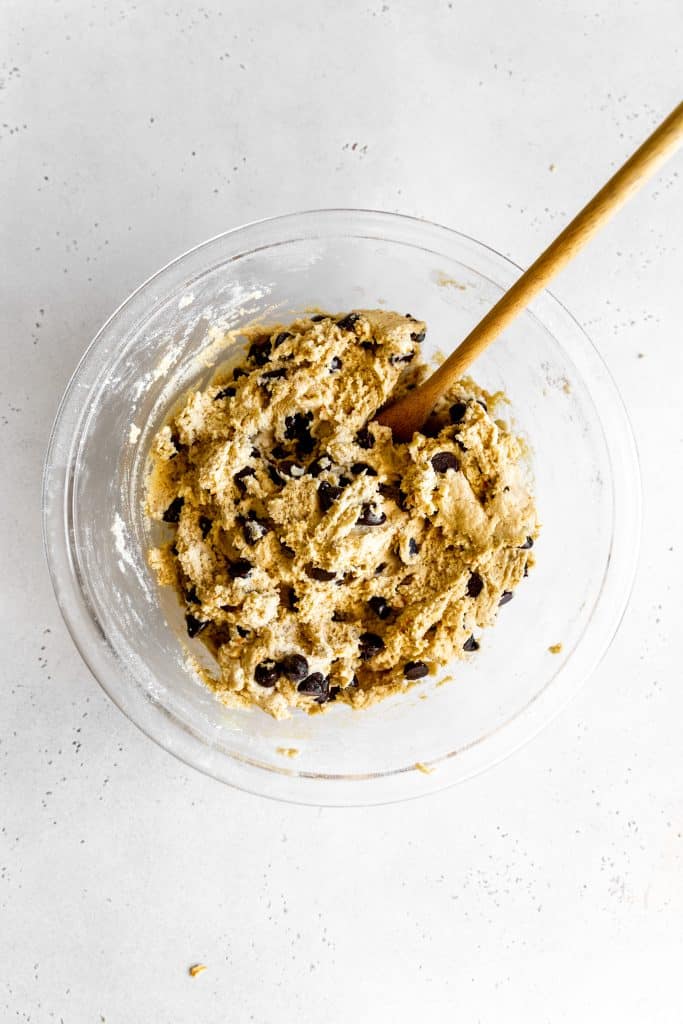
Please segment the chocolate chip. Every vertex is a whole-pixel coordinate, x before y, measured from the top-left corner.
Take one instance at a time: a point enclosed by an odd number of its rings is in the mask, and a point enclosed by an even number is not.
[[[249,348],[248,353],[249,360],[258,366],[263,366],[268,362],[271,352],[271,343],[269,339],[253,342]]]
[[[403,510],[405,510],[406,495],[400,488],[399,486],[384,483],[380,483],[378,487],[379,493],[384,497],[393,501]]]
[[[528,563],[525,563],[525,565],[523,575],[525,578],[528,577]]]
[[[271,481],[278,486],[285,484],[285,479],[280,475],[275,467],[270,464],[267,468],[268,475]]]
[[[362,508],[361,514],[357,520],[355,525],[360,525],[372,527],[379,526],[386,522],[387,517],[385,513],[377,509],[375,505],[371,503],[366,503]]]
[[[337,321],[337,325],[340,329],[353,332],[355,324],[360,320],[360,314],[352,312]]]
[[[332,485],[323,480],[318,486],[318,499],[321,510],[324,514],[329,510],[342,493],[343,488]]]
[[[362,448],[368,450],[373,448],[375,444],[375,439],[367,425],[358,431],[355,436],[356,443]]]
[[[209,625],[209,621],[203,621],[199,620],[190,613],[185,616],[187,631],[190,638],[194,637]]]
[[[410,363],[415,357],[415,353],[414,352],[403,355],[392,355],[389,360],[392,365],[405,364]]]
[[[292,416],[285,417],[285,438],[289,440],[296,440],[298,450],[303,454],[312,452],[315,446],[315,440],[310,433],[310,425],[313,419],[313,413],[309,411],[305,413],[297,413]]]
[[[379,346],[377,342],[373,340],[367,340],[360,343],[360,348],[367,351],[376,352]]]
[[[527,536],[525,543],[519,546],[519,550],[524,550],[529,549],[533,547],[534,541],[531,536]]]
[[[278,460],[283,459],[287,457],[287,451],[282,445],[278,444],[272,448],[271,453],[272,457]]]
[[[287,656],[280,661],[280,671],[291,681],[297,683],[305,679],[308,674],[308,660],[302,655],[295,653]]]
[[[247,466],[234,475],[234,480],[239,490],[243,494],[245,494],[247,489],[244,480],[250,477],[254,477],[256,472],[254,468],[249,466]]]
[[[285,331],[279,333],[275,338],[273,343],[273,347],[277,348],[285,342],[285,341],[294,335],[290,332]]]
[[[178,549],[177,547],[174,543],[170,548],[170,550],[173,556],[177,557],[178,555]]]
[[[382,573],[386,567],[387,564],[388,563],[384,562],[379,564],[376,568],[374,572],[374,575],[378,575]]]
[[[333,571],[328,571],[315,566],[310,562],[305,568],[306,575],[311,579],[322,582],[328,582],[334,580],[337,574]]]
[[[257,683],[264,687],[270,688],[274,687],[280,674],[279,668],[275,661],[271,659],[267,659],[257,665],[254,672],[254,678]]]
[[[436,472],[442,474],[450,470],[458,471],[459,467],[458,460],[452,452],[444,451],[434,455],[431,460],[431,464]]]
[[[450,406],[449,415],[452,424],[456,424],[462,422],[467,410],[467,404],[464,402],[457,402]]]
[[[214,401],[221,399],[232,397],[236,396],[236,388],[228,386],[221,389],[214,397]]]
[[[310,317],[311,322],[320,322],[328,318],[326,315],[322,314],[316,314]]]
[[[503,592],[499,601],[499,607],[504,605],[510,602],[514,596],[512,591],[507,591],[503,591]]]
[[[233,370],[233,382],[240,378],[248,376],[248,371],[240,367],[238,367]]]
[[[281,540],[279,541],[283,555],[292,561],[296,556],[296,551]]]
[[[293,587],[289,587],[285,594],[287,606],[290,611],[295,612],[298,610],[298,597]]]
[[[261,381],[273,379],[281,379],[287,377],[287,369],[284,367],[280,367],[263,373],[260,378]]]
[[[418,545],[414,538],[410,538],[408,544],[408,552],[412,557],[418,554],[420,550],[420,545]]]
[[[205,516],[201,515],[198,520],[198,524],[201,531],[202,537],[205,540],[212,527],[212,520]]]
[[[362,474],[370,476],[377,476],[377,471],[370,465],[364,462],[355,462],[351,468],[351,472],[355,477]]]
[[[476,572],[472,572],[467,585],[467,595],[475,599],[481,592],[484,586],[481,576]]]
[[[411,661],[405,664],[403,673],[405,678],[409,680],[417,680],[429,674],[429,669],[427,664],[422,661],[418,660],[416,661]]]
[[[186,602],[196,604],[202,604],[197,595],[195,586],[191,586],[185,593]]]
[[[479,642],[471,635],[466,641],[463,646],[463,650],[469,652],[473,652],[478,650],[480,646]]]
[[[331,468],[333,464],[330,458],[325,454],[323,454],[309,464],[308,471],[312,476],[317,478],[321,472],[325,471]]]
[[[385,620],[391,616],[393,610],[383,596],[374,596],[369,599],[368,604],[371,609],[381,620]]]
[[[242,531],[245,540],[251,547],[264,537],[269,530],[267,524],[257,518],[254,513],[249,519],[242,521]]]
[[[418,343],[422,343],[425,339],[426,331],[411,333],[411,338],[414,342]]]
[[[298,692],[313,695],[323,696],[327,694],[328,688],[328,679],[319,672],[315,672],[310,675],[299,683],[297,687]]]
[[[238,635],[242,638],[247,638],[250,634],[250,630],[243,627],[237,625],[236,628]]]
[[[331,361],[329,365],[329,372],[335,372],[341,369],[343,365],[342,360],[338,356],[334,356]]]
[[[184,502],[184,498],[179,496],[174,499],[163,514],[163,521],[174,524],[179,522],[180,515]]]
[[[287,476],[293,478],[301,478],[306,472],[305,468],[289,458],[279,464],[278,469]]]
[[[253,563],[246,559],[239,559],[227,563],[227,570],[230,577],[234,579],[239,578],[245,578],[249,576],[253,568],[254,568]]]
[[[359,637],[360,651],[360,657],[362,661],[368,661],[384,649],[385,645],[381,637],[374,633],[370,632],[365,632]]]
[[[337,685],[338,686],[332,686],[329,691],[327,699],[330,703],[336,700],[338,696],[341,691],[341,687]]]
[[[486,402],[482,399],[477,399],[478,404],[483,408],[485,412],[488,412],[488,407]]]
[[[251,456],[254,458],[259,458],[261,457],[260,452],[257,448],[253,447],[252,446],[251,452]]]

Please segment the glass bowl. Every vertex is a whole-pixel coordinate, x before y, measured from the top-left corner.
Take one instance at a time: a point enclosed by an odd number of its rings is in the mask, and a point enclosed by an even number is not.
[[[286,321],[312,305],[332,311],[380,307],[408,312],[428,322],[427,357],[458,342],[517,277],[520,268],[481,243],[446,228],[412,218],[372,211],[328,210],[295,214],[251,224],[215,237],[177,259],[143,284],[110,318],[84,353],[61,403],[47,452],[43,492],[45,544],[56,597],[77,647],[106,693],[139,728],[171,753],[213,777],[258,794],[316,805],[370,804],[415,797],[463,780],[496,763],[539,731],[575,693],[606,651],[625,609],[636,565],[640,519],[639,473],[633,437],[619,394],[602,360],[574,318],[548,292],[541,295],[474,365],[474,376],[488,391],[504,390],[512,403],[504,414],[529,443],[542,532],[535,548],[537,566],[483,637],[481,649],[467,664],[456,660],[438,677],[360,713],[336,704],[325,714],[276,721],[262,712],[225,708],[198,679],[192,665],[210,658],[199,641],[187,639],[181,608],[171,590],[158,588],[144,557],[153,535],[142,509],[148,445],[172,405],[189,385],[208,382],[223,357],[214,327],[232,328],[255,318]]]

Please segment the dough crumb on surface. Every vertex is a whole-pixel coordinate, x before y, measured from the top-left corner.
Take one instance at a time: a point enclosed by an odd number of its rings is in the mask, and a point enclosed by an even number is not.
[[[276,752],[281,756],[292,759],[298,757],[300,754],[300,749],[293,747],[277,747]]]
[[[207,966],[201,963],[197,963],[189,967],[188,972],[191,977],[195,977],[201,973],[207,970]]]
[[[358,310],[345,314],[312,313],[288,325],[253,325],[239,331],[247,347],[240,364],[219,372],[209,386],[190,392],[152,441],[146,512],[166,533],[147,556],[160,584],[175,587],[183,606],[188,637],[199,638],[216,658],[218,674],[201,676],[227,705],[260,707],[279,719],[297,709],[319,714],[339,702],[361,709],[416,684],[452,659],[476,657],[482,629],[490,625],[534,563],[532,548],[539,528],[525,470],[525,445],[488,411],[495,398],[466,377],[439,401],[428,421],[408,444],[395,443],[389,429],[373,421],[378,409],[420,383],[430,371],[419,355],[427,325],[413,317],[382,310]]]
[[[422,762],[416,762],[414,766],[420,773],[429,775],[433,773],[435,769]]]
[[[561,653],[563,649],[563,644],[560,642],[550,645],[548,648],[549,653],[556,655]]]

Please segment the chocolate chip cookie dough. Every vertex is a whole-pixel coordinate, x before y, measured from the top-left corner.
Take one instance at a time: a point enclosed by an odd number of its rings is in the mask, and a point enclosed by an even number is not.
[[[395,444],[389,429],[371,421],[380,407],[420,381],[429,372],[419,358],[426,324],[392,312],[363,310],[336,317],[317,315],[271,329],[247,328],[247,352],[240,365],[220,375],[210,387],[189,393],[182,407],[158,433],[152,447],[147,509],[150,518],[170,525],[172,536],[148,555],[160,583],[176,587],[185,609],[188,634],[202,639],[216,657],[220,675],[205,678],[228,704],[258,705],[279,718],[295,708],[319,712],[335,700],[361,708],[409,686],[456,656],[466,658],[478,649],[481,628],[491,625],[532,563],[531,547],[538,530],[535,506],[523,473],[521,443],[486,408],[490,397],[469,380],[460,381],[440,403],[425,428],[406,444]]]

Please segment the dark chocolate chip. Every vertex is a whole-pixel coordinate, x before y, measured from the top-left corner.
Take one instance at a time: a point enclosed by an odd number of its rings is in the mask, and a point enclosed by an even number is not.
[[[510,602],[514,596],[512,591],[507,591],[503,591],[503,592],[499,601],[499,607],[504,605]]]
[[[269,371],[264,372],[260,378],[261,381],[273,379],[281,379],[287,377],[287,371],[286,367],[280,367]]]
[[[337,325],[340,329],[353,332],[355,324],[360,320],[360,314],[353,312],[351,312],[344,317],[337,321]]]
[[[463,649],[468,652],[473,652],[478,650],[480,646],[479,642],[471,635],[466,641],[463,646]]]
[[[377,471],[370,465],[364,462],[356,462],[351,466],[351,471],[354,476],[357,476],[362,474],[370,476],[377,476]]]
[[[242,522],[242,531],[245,540],[251,547],[264,537],[269,530],[267,524],[260,520],[254,515],[250,515],[250,518]]]
[[[348,486],[353,482],[350,478],[344,475],[341,475],[338,480],[339,485],[343,488]]]
[[[190,638],[194,637],[209,625],[209,621],[203,621],[199,620],[190,613],[185,616],[187,631]]]
[[[371,609],[381,620],[385,620],[391,616],[393,610],[384,597],[380,596],[374,596],[369,599],[368,604]]]
[[[411,661],[405,664],[403,673],[405,678],[409,680],[416,680],[424,677],[429,674],[429,669],[427,664],[422,661],[419,660],[415,661]]]
[[[325,454],[321,454],[318,458],[311,462],[308,468],[308,471],[312,476],[317,478],[321,472],[325,471],[331,468],[333,464],[330,458]]]
[[[390,358],[390,363],[393,365],[406,364],[411,362],[415,357],[415,352],[414,352],[403,355],[392,355]]]
[[[488,407],[486,402],[482,399],[477,399],[478,404],[484,409],[484,411],[488,412]]]
[[[385,645],[381,637],[374,633],[370,632],[365,632],[359,637],[360,651],[360,657],[362,661],[368,661],[384,649]]]
[[[281,540],[279,541],[283,555],[292,561],[296,556],[296,551]]]
[[[379,483],[378,490],[382,496],[395,502],[401,509],[405,510],[405,506],[406,496],[399,486],[383,483]]]
[[[178,555],[178,551],[177,547],[174,543],[170,548],[170,550],[173,556],[177,557]]]
[[[255,669],[254,674],[255,681],[260,685],[264,687],[270,688],[274,687],[280,674],[279,666],[271,659],[267,659],[258,664]]]
[[[205,540],[212,527],[212,520],[205,516],[201,515],[198,520],[198,524],[201,531],[202,537]]]
[[[457,445],[462,452],[466,452],[469,450],[465,444],[461,441],[459,437],[455,437],[454,440]]]
[[[256,472],[254,468],[247,465],[234,476],[234,480],[241,494],[245,494],[247,489],[244,482],[246,478],[254,477]]]
[[[299,682],[305,679],[308,674],[308,660],[302,655],[294,653],[282,659],[279,666],[282,673],[292,682]]]
[[[290,587],[286,592],[286,600],[289,611],[296,612],[298,609],[298,597],[294,589],[295,588]]]
[[[411,333],[411,338],[414,342],[418,343],[422,343],[425,339],[426,331]]]
[[[254,458],[260,458],[260,452],[257,448],[253,447],[251,450],[251,456]]]
[[[250,634],[250,630],[238,625],[236,627],[238,635],[242,638],[247,638]]]
[[[254,568],[253,563],[246,559],[239,559],[227,563],[227,570],[230,577],[234,579],[239,578],[245,578],[249,576],[253,568]]]
[[[326,319],[328,319],[327,315],[321,314],[316,314],[310,317],[311,322],[320,322]]]
[[[417,543],[414,538],[410,538],[408,544],[408,550],[409,554],[413,556],[418,554],[420,550],[420,546]]]
[[[366,503],[362,508],[361,514],[357,520],[356,525],[368,526],[373,527],[381,525],[386,522],[386,514],[377,509],[375,505],[371,503]]]
[[[248,376],[248,371],[240,367],[238,367],[233,370],[233,382],[240,378]]]
[[[368,450],[373,448],[375,444],[375,439],[368,426],[365,426],[358,431],[355,436],[356,443],[363,449]]]
[[[184,498],[179,496],[174,499],[163,514],[163,521],[174,524],[179,522],[181,510],[184,504]]]
[[[296,413],[292,416],[285,417],[285,438],[292,440],[308,435],[313,417],[313,413],[309,411],[305,413]]]
[[[290,332],[285,331],[279,333],[275,338],[273,343],[273,347],[276,348],[280,346],[285,341],[294,335]]]
[[[523,575],[525,578],[528,577],[528,563],[526,563],[524,569]]]
[[[263,366],[268,362],[271,352],[271,343],[269,339],[252,343],[248,351],[248,357],[251,362],[258,366]]]
[[[531,536],[527,536],[525,543],[519,546],[519,550],[524,550],[529,549],[533,547],[534,541]]]
[[[186,602],[196,604],[201,604],[196,592],[196,587],[192,585],[185,593]]]
[[[330,372],[335,372],[341,369],[343,365],[342,360],[338,356],[334,356],[329,364],[329,368]]]
[[[484,584],[480,575],[476,572],[472,572],[467,585],[467,595],[475,599],[482,591]]]
[[[329,510],[342,493],[343,488],[332,485],[323,480],[318,486],[318,499],[321,510],[324,514]]]
[[[388,563],[384,562],[379,564],[376,568],[374,572],[374,575],[378,575],[382,573],[386,567],[387,564]]]
[[[442,451],[434,455],[431,460],[431,464],[436,472],[442,474],[450,470],[458,471],[459,467],[458,460],[452,452]]]
[[[283,459],[287,457],[287,451],[282,445],[278,444],[272,448],[271,454],[273,458],[279,460]]]
[[[377,342],[373,340],[367,340],[360,343],[360,348],[367,351],[376,352],[379,346]]]
[[[271,481],[278,486],[285,484],[285,479],[280,475],[275,467],[270,464],[267,468],[268,475]]]
[[[306,575],[311,579],[322,582],[328,582],[334,580],[337,574],[333,571],[328,571],[315,566],[310,562],[305,568]]]
[[[226,398],[233,397],[236,395],[236,388],[229,386],[221,389],[214,397],[214,401]]]
[[[304,467],[289,458],[279,463],[278,467],[279,471],[289,477],[298,479],[304,475],[306,471]]]
[[[327,699],[330,702],[334,702],[338,696],[341,691],[341,687],[337,685],[338,686],[332,686],[329,691]]]
[[[462,422],[467,410],[467,404],[464,402],[456,402],[449,408],[449,416],[452,424],[456,424]]]
[[[328,690],[328,679],[319,672],[314,672],[306,678],[299,682],[297,688],[298,692],[319,696],[326,695]]]

